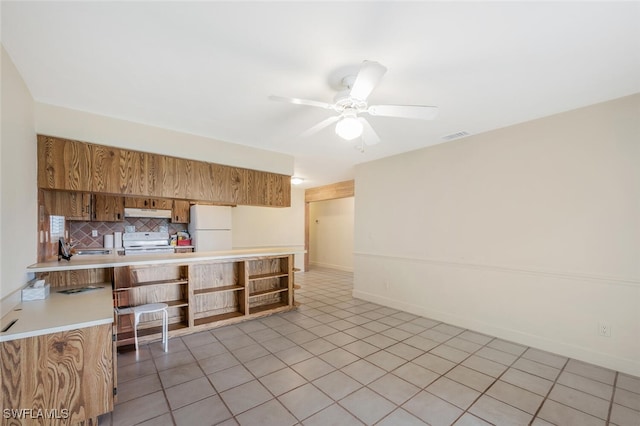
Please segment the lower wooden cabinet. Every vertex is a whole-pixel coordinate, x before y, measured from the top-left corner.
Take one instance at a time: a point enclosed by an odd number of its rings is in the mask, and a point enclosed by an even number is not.
[[[27,418],[10,420],[7,424],[75,425],[84,421],[88,421],[113,410],[114,380],[114,373],[112,337],[112,323],[20,339],[0,343],[0,354],[2,369],[2,408],[11,410],[32,409],[31,413],[23,414]],[[37,413],[40,408],[44,417],[33,420],[29,417]]]

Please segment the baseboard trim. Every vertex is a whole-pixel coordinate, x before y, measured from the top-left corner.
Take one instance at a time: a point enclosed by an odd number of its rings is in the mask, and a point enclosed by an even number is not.
[[[320,267],[338,270],[346,272],[354,272],[354,271],[353,267],[347,267],[340,265],[331,264],[327,263],[309,261],[309,265],[312,266]]]

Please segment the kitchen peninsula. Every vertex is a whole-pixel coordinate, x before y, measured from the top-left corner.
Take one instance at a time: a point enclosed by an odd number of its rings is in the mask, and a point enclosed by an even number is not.
[[[50,283],[53,291],[59,286],[100,284],[106,282],[112,284],[114,308],[124,308],[141,304],[163,302],[169,304],[169,335],[174,336],[187,334],[202,330],[288,310],[293,309],[293,267],[294,255],[303,252],[298,248],[290,247],[267,248],[188,253],[128,256],[112,255],[74,257],[69,261],[50,261],[31,265],[28,270]],[[117,345],[122,346],[134,342],[131,314],[117,315]],[[149,316],[148,320],[139,324],[139,339],[142,342],[160,339],[160,317]]]
[[[24,302],[2,318],[0,338],[2,369],[3,407],[48,407],[47,415],[57,416],[53,424],[67,425],[94,421],[99,415],[111,411],[117,394],[116,355],[118,346],[133,344],[132,313],[120,314],[118,309],[142,304],[163,302],[169,304],[169,336],[178,336],[294,309],[293,284],[293,255],[304,252],[297,248],[276,247],[269,248],[140,256],[103,255],[72,257],[70,261],[52,261],[33,264],[27,269],[51,285],[51,295],[43,300]],[[139,342],[150,342],[161,338],[160,318],[148,314],[138,326]],[[61,289],[88,289],[82,292],[60,293]]]

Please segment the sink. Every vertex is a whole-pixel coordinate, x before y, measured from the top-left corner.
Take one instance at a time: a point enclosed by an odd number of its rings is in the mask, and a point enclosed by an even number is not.
[[[77,255],[107,255],[111,254],[112,249],[79,249],[81,250],[76,250],[74,254]]]
[[[80,293],[93,290],[100,289],[104,288],[104,286],[89,285],[84,287],[70,289],[62,290],[58,291],[58,293],[69,294],[73,294]]]

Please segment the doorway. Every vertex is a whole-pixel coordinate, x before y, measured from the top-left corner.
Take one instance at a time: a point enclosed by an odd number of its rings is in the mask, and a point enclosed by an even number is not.
[[[310,267],[325,267],[349,272],[353,271],[354,218],[354,197],[347,197],[338,199],[318,201],[310,203],[309,208],[309,263]]]
[[[354,203],[355,199],[354,180],[319,187],[310,188],[305,191],[305,255],[304,270],[308,271],[311,264],[353,271],[353,249]],[[313,236],[313,246],[311,240]]]

